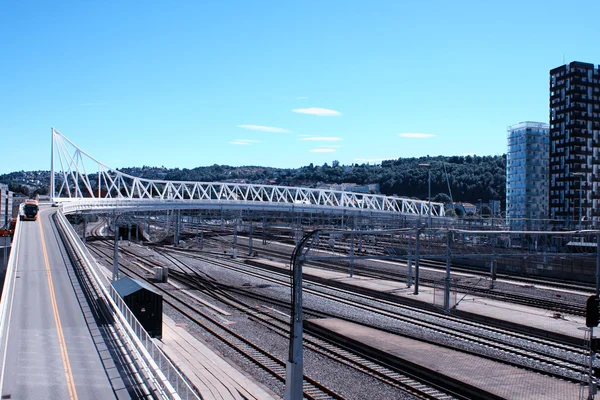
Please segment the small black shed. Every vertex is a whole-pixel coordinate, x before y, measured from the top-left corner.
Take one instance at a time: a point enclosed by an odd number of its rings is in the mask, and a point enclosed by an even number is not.
[[[161,339],[162,337],[162,296],[148,285],[144,283],[128,277],[124,277],[112,283],[112,285],[119,294],[141,324],[151,337]]]

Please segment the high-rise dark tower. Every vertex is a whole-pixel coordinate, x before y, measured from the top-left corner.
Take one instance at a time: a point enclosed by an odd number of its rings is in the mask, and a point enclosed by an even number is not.
[[[600,161],[599,157],[600,143],[600,69],[589,63],[571,62],[572,63],[555,68],[550,71],[550,146],[549,153],[550,161],[549,204],[550,216],[564,221],[567,227],[575,229],[582,227],[598,226],[600,219]]]

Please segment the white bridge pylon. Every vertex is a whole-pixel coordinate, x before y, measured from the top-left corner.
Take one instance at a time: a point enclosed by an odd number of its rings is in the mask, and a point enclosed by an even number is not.
[[[299,211],[354,212],[394,214],[420,216],[429,216],[429,204],[431,204],[431,217],[444,217],[444,204],[405,198],[310,188],[214,182],[189,182],[145,179],[126,174],[103,164],[79,148],[56,129],[52,128],[51,185],[51,193],[54,200],[59,202],[78,203],[90,208],[107,206],[114,207],[130,207],[135,203],[136,207],[152,208],[153,204],[160,208],[164,208],[164,203],[178,203],[179,209],[183,205],[190,208],[211,206],[218,207],[286,209],[295,209]]]

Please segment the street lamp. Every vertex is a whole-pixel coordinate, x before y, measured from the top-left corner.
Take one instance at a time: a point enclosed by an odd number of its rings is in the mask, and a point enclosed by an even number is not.
[[[580,172],[575,172],[570,175],[575,176],[579,177],[579,228],[578,228],[581,232],[582,228],[582,191],[583,193],[582,186],[582,179],[584,175],[584,173]]]
[[[431,164],[425,163],[420,163],[422,164],[417,164],[421,167],[427,168],[428,174],[428,227],[430,230],[431,226]]]

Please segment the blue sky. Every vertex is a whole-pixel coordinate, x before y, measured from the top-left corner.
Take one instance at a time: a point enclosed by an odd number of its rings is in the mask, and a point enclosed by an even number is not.
[[[51,125],[96,158],[113,167],[148,165],[187,168],[216,164],[294,167],[338,160],[343,164],[373,162],[383,159],[429,155],[502,154],[506,149],[506,126],[526,120],[548,122],[548,73],[551,68],[575,60],[599,64],[600,2],[528,1],[356,1],[342,0],[264,1],[118,1],[2,2],[0,6],[0,173],[21,170],[49,169]]]

